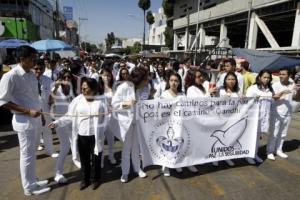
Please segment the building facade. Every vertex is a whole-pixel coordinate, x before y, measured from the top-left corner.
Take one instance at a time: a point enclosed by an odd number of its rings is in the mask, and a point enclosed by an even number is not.
[[[148,44],[151,45],[165,45],[165,35],[164,37],[165,28],[167,27],[166,22],[166,16],[165,16],[162,8],[159,8],[158,12],[153,14],[155,21],[151,26],[149,32]]]
[[[47,0],[24,0],[20,1],[8,0],[0,0],[0,22],[4,29],[3,33],[0,34],[0,38],[3,39],[14,38],[27,40],[32,41],[43,39],[54,38],[55,34],[55,26],[54,11],[55,9],[52,4],[54,2]],[[59,19],[59,29],[64,30],[65,26],[65,22],[61,12],[59,13],[57,18]]]
[[[298,0],[224,0],[220,1],[214,0],[177,0],[174,6],[173,28],[174,30],[174,50],[182,49],[185,50],[191,50],[197,47],[202,47],[207,45],[207,36],[215,38],[214,45],[221,47],[244,47],[252,49],[268,49],[273,50],[296,51],[300,45],[300,4]]]

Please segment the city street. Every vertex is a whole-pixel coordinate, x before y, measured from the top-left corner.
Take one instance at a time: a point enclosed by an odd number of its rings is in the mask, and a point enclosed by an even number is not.
[[[284,149],[290,157],[287,159],[276,159],[276,161],[266,160],[260,166],[254,166],[248,165],[244,159],[235,160],[236,167],[228,167],[224,162],[220,162],[219,167],[214,167],[210,164],[201,165],[197,166],[199,173],[193,174],[185,169],[181,175],[172,170],[171,177],[163,177],[160,172],[160,167],[155,166],[149,167],[146,170],[148,177],[143,180],[135,175],[130,175],[128,183],[121,183],[119,179],[120,178],[121,170],[119,165],[113,166],[109,164],[107,158],[105,160],[105,167],[102,173],[102,183],[98,189],[94,191],[90,187],[83,191],[79,191],[79,170],[71,163],[71,155],[69,155],[65,163],[65,174],[69,181],[68,185],[58,185],[53,179],[54,175],[55,159],[45,155],[43,151],[38,152],[37,161],[37,173],[39,178],[50,180],[51,192],[38,196],[27,197],[23,195],[21,184],[19,169],[19,152],[17,135],[10,131],[5,131],[6,127],[2,127],[0,134],[0,186],[1,200],[12,199],[55,199],[59,200],[68,199],[107,199],[111,200],[118,199],[147,199],[151,200],[168,199],[240,199],[247,200],[258,199],[268,200],[285,199],[294,200],[299,199],[300,193],[300,137],[299,133],[300,125],[300,113],[294,114],[292,125],[289,130],[288,137],[284,145]],[[266,137],[264,137],[259,153],[262,158],[266,159],[265,152]],[[116,156],[119,164],[121,145],[118,141],[116,144]],[[56,134],[54,142],[58,149],[58,142]]]

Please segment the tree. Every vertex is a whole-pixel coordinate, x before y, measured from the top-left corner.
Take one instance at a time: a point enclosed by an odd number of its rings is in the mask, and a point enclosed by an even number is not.
[[[149,34],[150,32],[151,25],[155,22],[155,19],[153,15],[152,11],[148,11],[146,16],[146,20],[149,25]],[[150,42],[150,38],[149,37],[148,42]],[[149,35],[150,37],[150,34]]]
[[[133,47],[131,47],[131,53],[134,54],[139,53],[141,50],[141,43],[139,42],[135,42],[133,45]]]
[[[113,45],[115,42],[116,38],[113,32],[107,34],[107,38],[105,40],[106,46],[106,50],[110,50]]]
[[[173,40],[174,36],[173,29],[173,21],[167,19],[167,26],[164,33],[165,37],[165,42],[169,49],[173,49]],[[173,16],[174,12],[174,6],[175,0],[163,0],[162,5],[164,12],[167,17],[167,18],[171,18]]]
[[[139,0],[138,5],[143,11],[144,13],[144,24],[143,39],[143,45],[145,45],[145,28],[146,20],[145,22],[146,16],[146,10],[147,10],[149,9],[151,5],[151,1],[149,0]]]

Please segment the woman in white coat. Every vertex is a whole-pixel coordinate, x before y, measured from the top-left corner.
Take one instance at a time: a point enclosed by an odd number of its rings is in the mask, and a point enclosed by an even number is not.
[[[103,82],[104,86],[104,96],[105,96],[108,108],[112,107],[111,106],[111,102],[113,95],[113,86],[114,82],[113,75],[110,69],[106,68],[103,68],[100,72],[100,76]],[[106,130],[105,131],[105,137],[107,141],[108,147],[109,157],[108,157],[111,164],[116,164],[116,161],[114,155],[114,147],[113,149],[114,141],[114,135],[111,128],[116,122],[115,120],[111,120],[111,116],[109,114],[108,119],[108,125]],[[104,166],[104,162],[103,161],[104,155],[102,155],[102,167]],[[100,85],[100,81],[99,79],[99,83]]]
[[[58,78],[52,91],[50,102],[52,106],[51,111],[58,115],[53,117],[57,118],[63,115],[68,111],[68,107],[71,102],[75,97],[75,93],[73,90],[73,85],[72,83],[73,77],[70,71],[64,68],[59,74]],[[60,152],[57,160],[56,167],[56,174],[54,180],[59,183],[66,183],[67,179],[63,175],[63,168],[65,160],[68,154],[70,149],[70,145],[72,142],[72,134],[71,125],[61,127],[57,127],[56,130],[60,145]],[[76,148],[72,148],[72,154],[76,154]],[[79,161],[76,165],[80,167]]]
[[[241,97],[240,88],[239,89],[238,79],[236,74],[232,72],[228,72],[225,77],[224,79],[223,86],[222,85],[219,89],[218,87],[218,92],[217,96],[220,97],[225,97],[236,98]],[[235,165],[233,161],[229,160],[225,160],[225,161],[229,166],[233,166]],[[216,161],[217,162],[213,162],[214,167],[215,166],[218,166],[218,162]]]
[[[181,77],[178,73],[174,72],[173,72],[169,74],[169,79],[167,80],[166,89],[162,94],[160,98],[165,99],[171,99],[183,97],[185,96],[183,92],[182,91],[182,84]],[[166,176],[170,176],[170,171],[168,167],[162,166],[162,171],[165,177]],[[189,166],[188,168],[191,172],[195,173],[198,172],[197,168],[193,166]],[[181,173],[182,172],[182,168],[176,168],[177,173]]]
[[[92,188],[93,190],[97,189],[100,184],[101,170],[102,141],[104,137],[104,132],[106,124],[106,120],[107,108],[103,99],[104,98],[96,98],[99,90],[97,80],[90,78],[83,78],[81,84],[81,90],[82,94],[76,97],[71,103],[68,108],[68,112],[63,116],[48,125],[49,128],[62,127],[72,123],[72,129],[74,140],[78,146],[79,153],[81,162],[81,169],[82,179],[80,185],[80,190],[82,190],[89,186],[92,182]]]
[[[194,70],[192,69],[188,71],[185,80],[185,86],[186,96],[189,97],[193,98],[202,97],[211,97],[211,95],[209,94],[216,92],[216,88],[212,88],[211,90],[208,90],[203,84],[205,81],[203,74],[205,72],[203,72],[199,70]]]
[[[263,133],[269,133],[270,122],[273,99],[274,91],[271,84],[272,80],[272,75],[270,71],[266,70],[261,70],[256,78],[256,83],[248,88],[246,92],[246,96],[249,97],[255,97],[259,99],[259,122],[258,127],[256,149],[256,153],[255,160],[251,158],[246,158],[246,159],[249,164],[262,163],[263,161],[257,154],[260,141],[260,135]]]
[[[112,106],[114,110],[113,115],[118,121],[119,129],[120,134],[123,141],[122,158],[121,165],[122,171],[121,182],[126,183],[128,180],[128,176],[130,169],[130,157],[133,164],[133,169],[139,176],[143,178],[147,176],[140,167],[138,134],[134,114],[135,114],[134,107],[135,103],[139,100],[139,90],[147,86],[149,82],[148,77],[147,71],[143,68],[135,68],[131,73],[129,79],[131,81],[124,81],[117,89],[112,99]]]

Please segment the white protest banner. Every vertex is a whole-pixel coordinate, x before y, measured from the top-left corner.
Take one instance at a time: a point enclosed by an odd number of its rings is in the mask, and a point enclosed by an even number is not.
[[[137,125],[139,129],[139,135],[144,167],[150,165],[159,165],[173,168],[182,167],[211,162],[215,161],[255,156],[259,108],[258,103],[254,98],[196,98],[194,99],[186,98],[180,99],[165,99],[141,101],[137,107]]]

